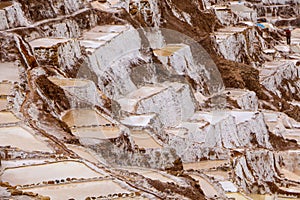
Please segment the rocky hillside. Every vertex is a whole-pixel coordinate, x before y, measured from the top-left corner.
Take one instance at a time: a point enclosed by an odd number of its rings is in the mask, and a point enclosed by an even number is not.
[[[299,2],[282,0],[252,1],[191,0],[187,1],[171,0],[97,0],[46,0],[40,1],[14,0],[0,2],[0,154],[1,158],[0,181],[0,199],[195,199],[300,199],[300,49]],[[285,29],[292,30],[291,45],[286,44]]]

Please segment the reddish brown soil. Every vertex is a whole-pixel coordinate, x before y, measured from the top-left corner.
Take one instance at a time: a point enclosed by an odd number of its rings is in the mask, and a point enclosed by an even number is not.
[[[279,151],[283,151],[293,149],[299,149],[300,147],[297,143],[297,141],[293,140],[286,140],[279,136],[274,135],[276,134],[270,133],[269,134],[269,138],[270,142],[275,150]]]
[[[202,200],[206,199],[204,194],[199,185],[195,183],[194,186],[195,187],[184,187],[177,185],[173,183],[164,183],[157,180],[155,180],[147,179],[148,183],[153,186],[153,187],[159,191],[166,193],[173,194],[171,193],[176,193],[183,196],[193,200]]]
[[[65,94],[64,90],[53,83],[45,76],[47,75],[42,75],[37,78],[36,81],[37,86],[38,86],[47,99],[49,99],[53,101],[57,107],[58,112],[59,111],[62,111],[70,109],[70,106],[69,101]]]

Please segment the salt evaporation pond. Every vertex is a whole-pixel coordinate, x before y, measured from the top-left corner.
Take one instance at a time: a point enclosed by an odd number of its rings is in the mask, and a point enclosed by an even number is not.
[[[30,44],[33,48],[37,48],[44,47],[49,48],[56,45],[60,43],[65,43],[69,41],[71,39],[55,38],[41,38],[34,40],[30,42]]]
[[[85,147],[70,144],[66,144],[67,148],[73,151],[77,154],[82,158],[88,160],[86,161],[97,163],[99,162],[89,151],[84,148]]]
[[[252,194],[247,195],[254,200],[275,200],[273,199],[280,200],[295,200],[298,198],[293,198],[283,197],[279,195],[266,195]]]
[[[4,95],[6,96],[10,95],[12,91],[14,86],[12,85],[14,84],[8,83],[0,83],[0,95]]]
[[[87,196],[88,197],[90,197],[107,196],[108,194],[123,193],[130,193],[129,191],[123,188],[118,184],[111,180],[103,180],[99,181],[95,181],[78,183],[74,183],[58,185],[45,186],[41,187],[31,188],[23,190],[24,191],[37,193],[44,196],[48,196],[53,200],[57,200],[68,199],[72,198],[78,200],[85,200]]]
[[[229,199],[230,198],[238,200],[249,200],[249,198],[248,198],[242,194],[240,193],[236,193],[238,192],[234,193],[226,193],[226,195]],[[256,198],[255,200],[257,200]]]
[[[36,183],[40,183],[44,181],[54,180],[58,180],[70,178],[78,178],[76,179],[85,178],[89,178],[102,177],[102,174],[96,172],[84,164],[80,162],[72,161],[61,161],[61,162],[42,164],[43,165],[24,166],[26,167],[11,168],[5,169],[2,178],[2,182],[8,182],[12,185],[22,185]]]
[[[4,99],[0,98],[0,111],[8,109],[7,108],[8,102],[6,98],[2,98]]]
[[[162,146],[154,140],[154,138],[146,132],[144,131],[133,131],[131,136],[133,139],[135,144],[142,148],[162,148]]]
[[[158,180],[162,182],[174,182],[173,180],[162,174],[154,170],[144,168],[132,167],[127,167],[125,168],[121,168],[123,169],[131,172],[140,174],[147,178],[154,180]]]
[[[214,167],[216,168],[229,162],[228,160],[211,160],[207,161],[203,161],[191,163],[183,163],[183,166],[185,170],[192,169],[198,170],[205,169],[209,169]]]
[[[62,118],[62,120],[68,124],[68,126],[72,127],[73,126],[84,126],[99,125],[103,125],[110,124],[112,123],[100,115],[94,110],[90,109],[74,109],[66,112]]]
[[[213,187],[213,185],[203,178],[197,175],[189,175],[193,178],[198,181],[201,187],[201,188],[206,196],[210,198],[214,198],[217,193],[218,195],[218,191]]]
[[[16,123],[20,121],[18,118],[13,115],[13,113],[9,112],[0,112],[0,124]]]
[[[84,127],[72,129],[72,133],[76,136],[80,138],[86,138],[101,139],[101,140],[113,138],[119,137],[120,133],[120,129],[117,127],[107,126],[109,127],[102,126],[98,126],[100,127]]]
[[[8,127],[0,128],[0,146],[9,146],[18,148],[22,150],[30,152],[35,151],[49,152],[53,152],[47,145],[47,144],[39,140],[27,130],[24,128],[16,126],[12,127]]]
[[[1,70],[0,77],[0,82],[4,80],[13,81],[11,82],[19,81],[19,75],[18,66],[13,62],[6,62],[4,63],[0,63],[0,72]]]
[[[159,56],[170,56],[174,54],[176,52],[185,47],[184,45],[179,45],[179,44],[177,45],[170,45],[166,46],[161,49],[154,50],[154,53]]]

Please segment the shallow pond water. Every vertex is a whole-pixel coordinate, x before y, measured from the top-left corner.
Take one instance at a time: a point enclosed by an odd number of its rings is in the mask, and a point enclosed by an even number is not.
[[[16,147],[22,150],[30,152],[35,151],[50,152],[54,152],[47,145],[47,143],[42,141],[38,139],[32,134],[30,132],[28,128],[28,130],[24,128],[17,126],[13,126],[15,127],[8,127],[0,128],[0,146],[7,146]]]
[[[16,168],[9,168],[5,170],[2,176],[2,181],[8,182],[12,185],[22,185],[35,183],[39,183],[44,181],[55,180],[59,180],[69,178],[91,178],[104,176],[101,174],[96,172],[84,164],[79,162],[73,161],[60,161],[62,162],[51,163],[39,165],[22,167]]]
[[[75,183],[59,185],[46,186],[27,189],[22,191],[28,191],[40,194],[44,196],[48,196],[53,200],[60,200],[73,198],[77,200],[83,200],[87,197],[97,197],[101,195],[103,196],[107,196],[108,194],[121,193],[130,193],[128,190],[124,189],[118,184],[114,182],[111,180],[104,180],[100,181],[95,181],[79,183]]]

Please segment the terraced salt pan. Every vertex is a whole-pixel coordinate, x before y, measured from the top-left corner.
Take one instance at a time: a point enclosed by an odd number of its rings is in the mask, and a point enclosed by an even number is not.
[[[189,175],[193,178],[198,181],[206,197],[207,196],[209,198],[214,198],[218,193],[218,192],[214,187],[213,185],[203,178],[197,175]]]
[[[30,151],[28,152],[36,151],[49,152],[53,152],[47,145],[46,143],[39,140],[33,135],[30,133],[29,129],[27,129],[20,127],[3,127],[5,128],[0,128],[0,145],[3,146],[9,146],[16,147],[25,151]]]
[[[91,40],[102,41],[107,42],[111,40],[122,32],[129,29],[129,26],[123,25],[107,25],[105,26],[97,26],[93,28],[87,32],[83,33],[82,39],[85,40]]]
[[[184,46],[186,45],[177,45],[179,44],[175,45],[170,44],[160,49],[154,50],[154,54],[158,56],[170,56],[172,55],[179,50],[186,47]]]
[[[219,42],[220,42],[226,39],[230,36],[236,33],[242,32],[248,28],[246,27],[227,27],[225,28],[219,29],[217,30],[219,31],[215,32],[215,37],[218,43]]]
[[[151,121],[156,115],[154,114],[150,114],[146,115],[132,115],[128,117],[127,117],[120,121],[125,125],[134,126],[138,126],[143,127],[148,126]]]
[[[273,199],[280,200],[295,200],[295,198],[292,198],[284,197],[276,195],[277,196],[273,195],[267,195],[251,194],[246,195],[249,196],[251,199],[256,200],[275,200]]]
[[[158,93],[164,89],[165,89],[165,87],[157,86],[146,86],[144,87],[143,87],[131,93],[127,96],[128,98],[137,99],[142,99],[153,95]]]
[[[99,114],[94,110],[90,109],[73,109],[68,111],[62,116],[62,120],[70,127],[77,126],[77,127],[84,126],[88,126],[97,125],[101,126],[109,124],[113,124],[105,118]]]
[[[263,111],[264,119],[268,122],[279,122],[279,119],[283,120],[283,124],[286,126],[288,126],[296,128],[300,128],[300,126],[299,122],[296,121],[285,114],[281,112],[278,112],[265,110]]]
[[[279,113],[273,112],[263,112],[264,118],[267,122],[277,122],[278,121]]]
[[[235,12],[244,12],[242,13],[249,12],[254,12],[254,10],[245,6],[242,4],[232,4],[231,6],[230,4],[230,9]]]
[[[294,38],[300,38],[300,28],[296,28],[292,30],[292,34]]]
[[[77,154],[82,158],[87,160],[91,162],[97,163],[99,162],[88,150],[83,147],[75,145],[70,144],[66,144],[67,148],[73,151]]]
[[[283,169],[283,168],[279,171],[285,175],[283,176],[290,180],[297,181],[295,182],[300,182],[300,173],[299,175],[290,171],[286,169]]]
[[[128,30],[129,28],[129,26],[125,25],[105,25],[103,26],[97,26],[87,32],[84,33],[81,39],[81,45],[82,45],[87,48],[91,48],[94,49],[98,48],[103,45],[107,42],[110,41],[124,31]]]
[[[71,199],[72,198],[78,200],[83,200],[87,197],[91,197],[106,196],[110,194],[125,193],[130,193],[129,191],[123,188],[118,184],[115,182],[111,180],[103,180],[99,181],[95,181],[78,183],[74,183],[59,185],[46,186],[26,189],[22,191],[32,192],[40,194],[44,196],[48,196],[53,200]]]
[[[225,192],[237,192],[238,190],[238,188],[230,181],[220,181],[222,182],[218,182],[220,183],[222,188],[223,188]]]
[[[68,97],[68,98],[72,105],[71,107],[78,107],[77,105],[77,101],[78,101],[82,102],[83,101],[90,105],[98,105],[101,104],[101,96],[104,94],[99,90],[97,88],[94,82],[91,81],[86,79],[74,78],[66,78],[50,77],[49,80],[55,84],[63,89],[66,93]],[[91,109],[91,106],[89,107],[85,107],[86,110],[87,108]]]
[[[142,168],[131,167],[127,167],[122,169],[127,170],[128,170],[128,171],[140,174],[147,178],[153,179],[154,180],[158,180],[162,182],[174,182],[173,180],[162,174],[154,170]]]
[[[218,32],[223,32],[232,33],[241,32],[247,29],[247,27],[227,27],[219,29],[218,28]]]
[[[292,150],[281,152],[280,151],[279,155],[282,156],[285,164],[285,166],[281,168],[280,172],[286,175],[284,176],[291,180],[295,180],[299,182],[300,182],[300,149],[296,150]]]
[[[15,114],[14,116],[12,112],[7,112],[3,111],[5,112],[0,112],[0,125],[2,124],[6,124],[17,123],[21,121],[15,116]]]
[[[6,62],[4,63],[0,63],[0,72],[1,70],[0,77],[0,82],[4,80],[6,80],[14,82],[18,82],[19,80],[19,76],[18,65],[17,67],[16,63],[10,62]]]
[[[135,106],[140,100],[145,99],[149,97],[159,93],[165,89],[165,87],[157,86],[151,86],[153,87],[147,86],[145,86],[131,93],[125,98],[119,99],[118,101],[120,104],[122,110],[129,112],[134,112],[135,110]]]
[[[276,52],[276,50],[274,49],[266,49],[262,50],[264,52],[262,53],[269,54],[275,54]]]
[[[129,29],[129,26],[127,25],[105,25],[101,26],[97,26],[90,30],[90,31],[97,32],[112,33],[120,33]]]
[[[162,146],[158,143],[155,140],[152,136],[145,131],[132,131],[132,135],[131,136],[134,141],[134,143],[138,145],[141,148],[162,148]]]
[[[34,40],[28,43],[34,48],[39,48],[41,47],[50,48],[61,43],[65,43],[69,41],[71,39],[57,38],[41,38]]]
[[[191,132],[197,132],[197,129],[202,129],[210,124],[208,123],[210,122],[205,121],[202,119],[198,120],[200,121],[184,122],[181,123],[176,127],[179,131],[176,133],[179,137],[181,133],[182,134],[185,134],[182,130],[188,129],[190,133]],[[169,129],[172,130],[172,129],[173,128]]]
[[[282,68],[294,62],[294,63],[298,62],[294,60],[282,59],[282,60],[267,62],[264,63],[263,70],[266,69]]]
[[[6,98],[0,98],[0,111],[6,110],[7,108],[8,102]]]
[[[199,170],[203,170],[210,169],[214,167],[216,168],[220,166],[226,164],[224,163],[228,163],[228,160],[210,160],[208,161],[202,161],[194,163],[183,163],[183,166],[185,170],[192,169]]]
[[[277,50],[277,51],[285,53],[289,53],[290,51],[290,46],[288,45],[277,45],[273,47]]]
[[[194,114],[195,115],[191,117],[191,121],[203,121],[208,122],[214,124],[219,122],[227,118],[228,117],[228,113],[224,111],[215,111],[211,112],[198,112]]]
[[[266,21],[274,25],[274,23],[275,25],[277,21],[283,21],[290,22],[297,19],[296,17],[291,17],[286,19],[278,18],[278,16],[272,16],[272,15],[271,13],[267,13],[269,14],[265,16],[267,17],[263,17],[266,18]],[[282,27],[280,27],[282,30],[289,27],[284,26]]]
[[[87,32],[83,34],[83,38],[84,40],[88,40],[105,41],[109,41],[111,40],[119,34],[117,33],[109,33],[97,32],[99,33],[95,32]]]
[[[296,140],[299,145],[300,145],[300,130],[294,129],[290,130],[287,130],[282,134],[284,138],[292,140]]]
[[[300,191],[300,187],[287,187],[289,188],[283,187],[279,187],[282,191],[289,192],[298,193],[299,195]]]
[[[208,170],[210,171],[206,171],[203,173],[210,177],[213,177],[215,180],[220,181],[224,181],[229,179],[229,175],[226,171],[220,170]]]
[[[236,33],[242,32],[248,28],[246,27],[224,27],[226,28],[219,29],[214,33],[214,37],[215,37],[217,43],[219,43],[225,40],[230,36],[231,36]]]
[[[295,28],[297,29],[292,30],[291,44],[295,44],[299,45],[300,43],[300,29],[299,28]]]
[[[80,45],[86,48],[91,49],[96,49],[105,44],[105,41],[96,41],[92,40],[94,41],[88,40],[81,40],[80,43]]]
[[[221,111],[205,112],[198,112],[190,119],[193,121],[204,121],[209,122],[213,124],[225,119],[230,115],[234,117],[237,124],[247,121],[251,119],[255,116],[255,112],[241,111],[236,111],[232,110],[230,111],[222,110],[224,111],[219,110]]]
[[[226,195],[229,199],[230,198],[241,200],[249,200],[249,198],[248,198],[244,195],[240,193],[234,192],[236,193],[226,193]]]
[[[230,9],[226,6],[218,5],[213,5],[209,7],[212,8],[215,10],[228,10]]]
[[[0,95],[6,96],[10,95],[13,89],[13,84],[11,83],[0,83]]]
[[[9,168],[4,170],[2,177],[2,181],[8,182],[12,185],[23,185],[27,184],[40,183],[44,181],[54,180],[58,180],[70,178],[76,178],[78,179],[83,178],[87,178],[102,177],[103,175],[94,171],[81,162],[71,161],[60,161],[60,162],[44,164],[40,165],[30,166],[15,168]]]
[[[229,88],[231,89],[227,89],[223,92],[226,93],[230,93],[230,96],[237,97],[239,97],[243,95],[247,92],[247,90],[234,88]]]
[[[104,3],[99,2],[97,1],[93,1],[91,4],[91,6],[95,9],[102,11],[109,12],[116,12],[116,10],[112,8],[110,4],[108,2]]]
[[[168,128],[163,130],[166,132],[169,136],[169,134],[172,135],[182,138],[186,138],[187,136],[187,131],[183,128]]]
[[[239,124],[243,122],[251,120],[255,115],[255,112],[239,111],[230,111],[230,116],[231,114],[234,118],[235,116],[235,120],[237,124]]]
[[[89,81],[78,79],[64,79],[66,78],[62,79],[62,78],[49,77],[48,79],[55,84],[61,87],[72,87],[76,86],[78,87],[82,87],[88,84],[89,82]]]
[[[1,161],[1,165],[2,169],[11,168],[12,168],[18,167],[26,165],[27,166],[32,165],[43,164],[47,162],[54,162],[57,160],[50,158],[51,159],[47,158],[48,159],[30,159],[14,160],[3,160]]]
[[[78,137],[81,138],[102,139],[101,140],[116,138],[120,136],[120,130],[118,127],[110,126],[99,126],[97,127],[84,127],[76,128],[72,129],[72,133]]]

